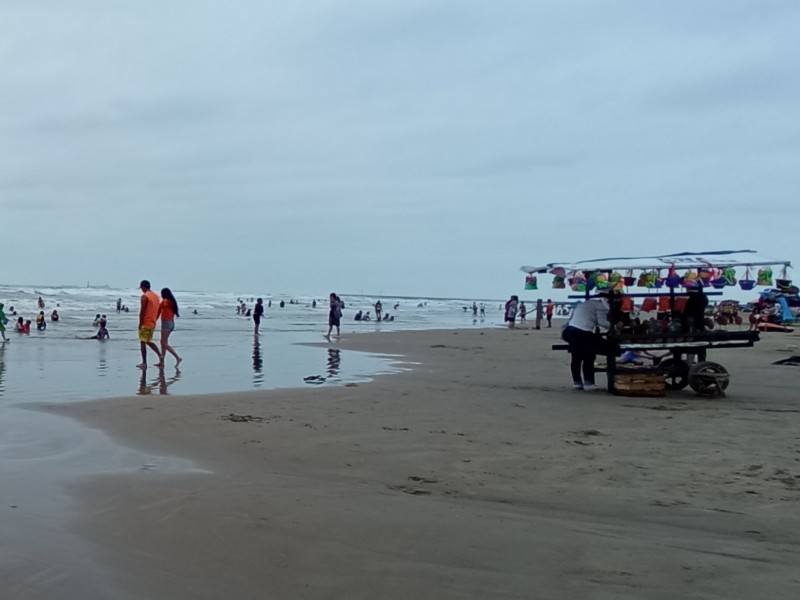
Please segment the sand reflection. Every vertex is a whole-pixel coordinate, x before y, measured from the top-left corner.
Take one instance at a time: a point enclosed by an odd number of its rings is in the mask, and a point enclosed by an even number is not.
[[[155,389],[161,395],[169,395],[168,388],[181,379],[181,370],[176,367],[173,375],[167,378],[164,367],[155,368],[156,373],[148,379],[148,369],[142,369],[138,389],[136,395],[151,395]]]

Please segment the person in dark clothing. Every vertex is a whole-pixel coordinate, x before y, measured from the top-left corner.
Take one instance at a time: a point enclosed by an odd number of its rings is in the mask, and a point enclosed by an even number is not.
[[[707,296],[704,292],[702,287],[699,286],[694,288],[689,289],[687,302],[686,302],[682,316],[682,328],[684,333],[696,331],[702,332],[705,328],[705,311],[708,305],[709,301]]]
[[[329,294],[329,330],[325,337],[329,340],[334,327],[336,328],[337,336],[338,338],[340,331],[340,323],[344,306],[344,302],[334,293]]]
[[[262,298],[258,298],[252,312],[252,315],[254,323],[254,335],[258,336],[259,334],[260,323],[264,313],[264,307]]]

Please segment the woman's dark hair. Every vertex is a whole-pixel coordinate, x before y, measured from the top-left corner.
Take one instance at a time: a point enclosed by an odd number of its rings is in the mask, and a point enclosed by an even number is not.
[[[177,301],[169,288],[163,288],[161,291],[162,298],[167,299],[171,304],[176,317],[179,317],[179,310]]]

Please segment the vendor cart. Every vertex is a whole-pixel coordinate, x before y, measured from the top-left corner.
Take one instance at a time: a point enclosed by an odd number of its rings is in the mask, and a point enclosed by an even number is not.
[[[554,288],[570,289],[577,293],[568,295],[571,300],[587,299],[596,290],[609,289],[612,309],[609,314],[611,328],[597,346],[602,349],[597,354],[606,357],[606,365],[595,369],[607,373],[609,392],[636,395],[637,388],[644,395],[662,395],[667,390],[680,390],[689,386],[699,395],[724,395],[731,376],[723,365],[707,360],[708,351],[717,348],[751,348],[759,339],[759,331],[727,331],[707,329],[704,322],[687,328],[680,320],[680,306],[689,288],[699,286],[707,296],[721,296],[725,287],[739,284],[742,289],[748,290],[757,285],[771,285],[772,268],[781,268],[784,282],[791,262],[761,257],[751,250],[675,254],[649,257],[610,258],[572,263],[558,262],[539,267],[522,267],[529,277],[534,273],[548,273],[553,275]],[[658,310],[658,320],[651,319],[648,327],[631,324],[631,319],[617,310],[621,297],[644,299],[642,303]],[[651,366],[626,367],[617,363],[617,357],[630,350],[637,352],[659,351],[668,354]],[[568,344],[554,344],[552,349],[567,350]],[[744,277],[738,280],[736,269],[744,269]],[[758,268],[758,279],[752,279],[751,272]],[[639,387],[627,385],[635,379]],[[638,293],[630,290],[637,287],[644,289]]]
[[[759,339],[759,333],[755,331],[706,331],[681,334],[669,334],[619,335],[612,331],[607,336],[606,370],[609,391],[615,393],[616,375],[624,369],[616,363],[616,358],[627,350],[641,351],[660,350],[669,352],[670,356],[661,360],[653,369],[664,377],[665,390],[681,390],[688,386],[701,395],[724,395],[724,390],[728,387],[729,377],[727,369],[719,363],[707,361],[707,350],[715,348],[733,348],[752,347]]]

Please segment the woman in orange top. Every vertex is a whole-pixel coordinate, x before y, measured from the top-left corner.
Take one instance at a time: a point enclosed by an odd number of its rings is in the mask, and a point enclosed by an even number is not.
[[[161,293],[162,299],[158,310],[158,314],[161,320],[161,336],[160,341],[162,357],[166,357],[167,351],[174,356],[176,360],[176,367],[182,360],[178,353],[169,345],[168,341],[171,333],[174,329],[175,323],[174,319],[179,316],[178,304],[173,294],[169,288],[162,288]]]

